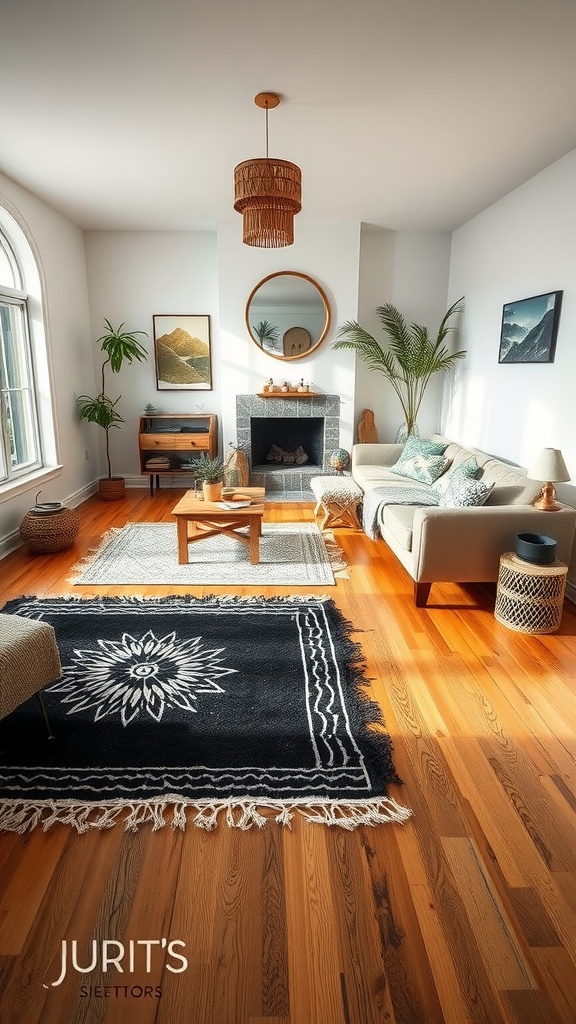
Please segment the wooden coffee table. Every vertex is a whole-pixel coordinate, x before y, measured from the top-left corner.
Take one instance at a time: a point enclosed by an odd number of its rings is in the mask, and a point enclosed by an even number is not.
[[[180,564],[187,564],[189,560],[188,553],[189,544],[219,534],[224,534],[249,545],[251,564],[259,564],[259,541],[262,531],[262,518],[264,510],[265,487],[243,487],[237,489],[232,496],[226,496],[222,501],[229,501],[243,497],[251,499],[251,504],[231,509],[220,508],[218,504],[198,498],[192,490],[187,491],[171,512],[177,519],[178,552],[178,560]],[[250,527],[248,534],[237,532],[246,526]]]

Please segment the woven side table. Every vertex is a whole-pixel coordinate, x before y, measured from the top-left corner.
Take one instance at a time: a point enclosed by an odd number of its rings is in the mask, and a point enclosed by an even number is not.
[[[20,535],[32,551],[40,553],[55,553],[72,545],[79,531],[79,518],[76,510],[64,507],[49,515],[41,515],[31,510],[24,516],[20,528]]]
[[[498,622],[516,631],[534,634],[552,633],[558,630],[561,620],[568,568],[565,564],[557,560],[549,565],[536,565],[523,560],[513,552],[507,552],[501,556],[500,561],[495,610],[495,616]]]

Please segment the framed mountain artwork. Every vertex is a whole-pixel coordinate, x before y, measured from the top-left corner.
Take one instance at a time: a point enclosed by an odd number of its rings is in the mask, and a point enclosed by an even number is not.
[[[212,390],[210,324],[210,315],[174,315],[162,314],[153,316],[153,325],[157,386],[157,390]]]
[[[563,291],[555,291],[504,304],[503,308],[499,354],[499,363],[550,363],[554,361],[557,334]]]

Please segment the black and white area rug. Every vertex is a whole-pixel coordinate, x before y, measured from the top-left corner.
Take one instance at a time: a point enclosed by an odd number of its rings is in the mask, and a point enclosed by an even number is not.
[[[312,822],[347,827],[405,821],[411,812],[388,796],[387,786],[400,783],[393,765],[391,739],[385,732],[378,706],[368,700],[361,648],[352,639],[353,628],[328,598],[166,598],[161,599],[111,598],[18,598],[2,610],[49,622],[55,629],[63,670],[62,680],[43,691],[55,738],[48,741],[36,700],[29,700],[0,723],[0,830],[21,832],[62,821],[82,831],[123,823],[128,830],[147,822],[184,828],[188,822],[211,830],[222,815],[229,825],[244,828],[265,824],[268,816],[287,826],[296,811]]]
[[[250,564],[248,546],[228,536],[220,535],[204,539],[189,546],[189,564],[178,563],[176,525],[172,523],[130,523],[109,532],[96,552],[90,555],[74,570],[70,582],[81,585],[227,585],[288,586],[335,585],[335,576],[346,575],[342,552],[331,533],[322,534],[315,523],[263,524],[263,534],[260,540],[260,564]]]

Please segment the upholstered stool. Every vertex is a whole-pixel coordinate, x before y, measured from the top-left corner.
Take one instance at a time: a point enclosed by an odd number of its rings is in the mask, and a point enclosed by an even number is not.
[[[0,720],[29,698],[35,696],[41,708],[50,738],[52,733],[40,691],[45,686],[61,679],[61,664],[53,627],[46,623],[14,614],[0,614]]]
[[[323,512],[323,519],[321,523],[321,529],[337,525],[351,527],[355,529],[360,528],[357,511],[358,507],[362,501],[362,490],[350,477],[336,476],[318,476],[311,479],[310,484],[316,500],[315,514]]]

